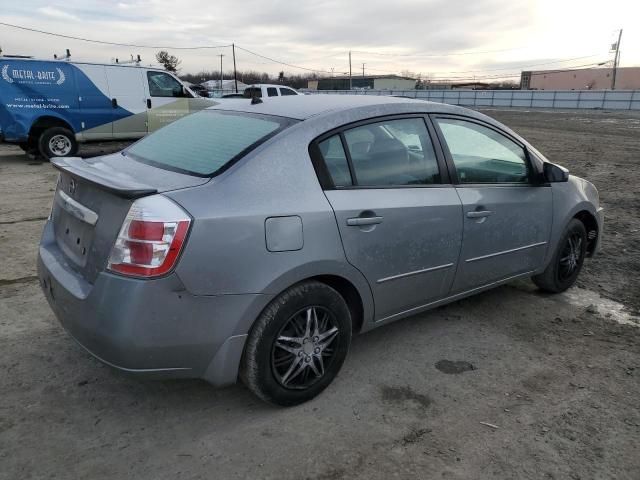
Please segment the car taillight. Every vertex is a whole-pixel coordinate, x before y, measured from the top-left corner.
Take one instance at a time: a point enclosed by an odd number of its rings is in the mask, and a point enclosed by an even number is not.
[[[184,244],[191,220],[189,216],[177,205],[165,197],[156,195],[147,197],[134,201],[124,221],[110,255],[107,267],[111,271],[131,276],[148,278],[163,275],[173,268]]]

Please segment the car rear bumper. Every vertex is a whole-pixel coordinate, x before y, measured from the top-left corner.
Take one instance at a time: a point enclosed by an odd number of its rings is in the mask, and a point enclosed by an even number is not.
[[[247,318],[254,319],[270,299],[263,295],[236,295],[194,296],[187,292],[176,274],[153,280],[132,279],[104,272],[99,274],[94,284],[90,284],[69,267],[55,242],[50,221],[45,227],[38,257],[38,277],[48,302],[63,327],[84,349],[106,364],[128,373],[167,378],[203,378],[218,387],[235,382],[247,332]]]

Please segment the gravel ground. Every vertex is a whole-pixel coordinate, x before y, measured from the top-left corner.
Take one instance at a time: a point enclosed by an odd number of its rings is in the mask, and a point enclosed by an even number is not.
[[[486,111],[531,140],[546,156],[597,184],[606,210],[606,234],[601,255],[586,264],[578,286],[559,296],[541,294],[526,280],[395,323],[356,338],[340,376],[318,399],[288,410],[270,407],[253,398],[242,385],[217,390],[200,381],[139,381],[122,375],[95,361],[65,334],[49,310],[35,278],[35,257],[39,236],[50,206],[56,175],[49,164],[28,159],[13,147],[0,146],[0,244],[6,256],[0,269],[0,479],[83,478],[221,479],[242,478],[302,479],[477,478],[640,479],[640,328],[640,237],[640,116],[629,113],[490,110]],[[89,155],[115,149],[113,143],[86,147],[80,154]]]

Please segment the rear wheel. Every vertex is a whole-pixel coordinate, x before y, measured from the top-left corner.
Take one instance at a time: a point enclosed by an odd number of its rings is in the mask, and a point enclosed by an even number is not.
[[[63,127],[52,127],[45,130],[40,136],[38,142],[38,147],[42,156],[49,159],[55,157],[65,157],[74,155],[78,149],[78,145],[76,141],[75,136],[71,131]]]
[[[576,281],[582,267],[586,253],[587,243],[587,236],[584,224],[579,219],[572,219],[567,226],[552,260],[549,265],[543,273],[532,278],[533,282],[541,289],[548,292],[557,293],[563,292],[572,286]]]
[[[265,401],[284,406],[296,405],[311,399],[324,390],[336,376],[346,357],[351,339],[351,319],[348,307],[341,295],[329,286],[319,282],[309,281],[290,288],[275,299],[258,318],[249,336],[243,357],[240,374],[241,378],[251,391]]]

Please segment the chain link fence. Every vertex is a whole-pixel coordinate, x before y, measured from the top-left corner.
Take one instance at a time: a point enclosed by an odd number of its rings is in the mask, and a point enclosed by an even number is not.
[[[553,90],[404,90],[364,90],[305,90],[305,93],[318,94],[384,95],[412,98],[457,105],[476,107],[509,107],[575,109],[604,109],[627,110],[640,110],[640,90]]]

